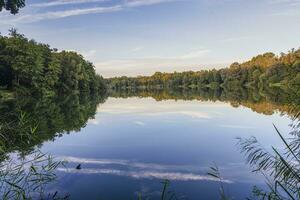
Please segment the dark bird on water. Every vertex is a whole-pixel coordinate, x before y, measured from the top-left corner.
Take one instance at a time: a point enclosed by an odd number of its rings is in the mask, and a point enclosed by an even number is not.
[[[81,168],[81,164],[78,164],[76,168],[78,170],[82,169]]]

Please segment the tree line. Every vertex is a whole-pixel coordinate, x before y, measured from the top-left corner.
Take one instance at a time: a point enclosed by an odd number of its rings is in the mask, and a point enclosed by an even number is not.
[[[4,36],[0,35],[0,89],[11,91],[17,94],[24,95],[32,95],[51,96],[77,92],[78,93],[83,93],[98,94],[105,91],[105,85],[104,80],[101,76],[96,74],[94,66],[91,62],[85,60],[82,55],[75,52],[63,51],[60,52],[56,49],[50,48],[50,46],[46,44],[38,43],[34,40],[30,40],[23,35],[18,33],[15,29],[11,29],[8,36]]]
[[[283,88],[286,90],[290,90],[293,92],[299,93],[300,83],[300,49],[297,50],[293,49],[287,53],[283,53],[279,56],[277,56],[273,53],[267,53],[254,57],[249,61],[242,63],[238,63],[236,62],[232,64],[227,68],[208,70],[166,73],[157,72],[151,76],[125,77],[126,76],[110,78],[106,80],[110,89],[142,89],[149,88],[153,89],[172,88],[187,88],[191,89],[196,88],[209,88],[213,89],[220,88],[225,88],[229,90],[237,90],[242,87],[247,88],[259,89],[272,87]]]

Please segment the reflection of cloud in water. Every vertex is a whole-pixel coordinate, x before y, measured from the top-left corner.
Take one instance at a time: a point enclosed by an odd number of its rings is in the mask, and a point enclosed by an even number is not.
[[[153,169],[160,170],[176,168],[176,166],[170,165],[164,165],[152,163],[133,162],[128,160],[112,159],[90,159],[86,158],[70,157],[60,157],[61,160],[64,160],[71,163],[93,164],[104,165],[120,165],[124,166],[137,168],[142,169]],[[187,166],[183,166],[184,168]]]
[[[187,166],[165,165],[152,163],[132,162],[128,160],[108,159],[91,159],[72,157],[61,157],[60,159],[66,160],[70,163],[77,163],[94,165],[107,166],[104,168],[93,168],[87,167],[80,170],[77,170],[73,168],[59,168],[58,170],[66,173],[91,174],[107,174],[119,176],[124,176],[139,179],[166,179],[180,181],[219,181],[213,177],[189,172],[184,172],[174,171],[175,169],[182,170],[188,168]],[[223,180],[223,182],[228,183],[233,183],[229,180]],[[116,165],[113,169],[111,165]],[[122,169],[117,169],[121,167]],[[127,169],[123,169],[124,167]]]
[[[141,126],[145,126],[145,123],[141,121],[134,121],[134,124]]]
[[[169,172],[147,171],[130,171],[111,169],[92,169],[90,168],[78,170],[69,168],[58,168],[58,170],[64,172],[68,173],[85,174],[106,174],[120,176],[125,176],[138,179],[167,179],[173,181],[219,181],[219,180],[210,176],[200,175],[191,173]],[[232,181],[226,180],[222,180],[222,182],[227,183],[232,183]]]
[[[213,104],[209,102],[189,101],[189,105],[184,101],[176,101],[168,100],[170,101],[157,102],[150,98],[144,98],[142,102],[138,99],[134,98],[124,99],[119,99],[109,98],[107,102],[98,108],[98,113],[115,114],[129,114],[153,116],[166,115],[179,115],[188,116],[194,118],[199,118],[210,119],[214,117],[214,115],[220,115],[220,113],[215,113],[215,111],[206,109],[209,107],[213,108],[220,107],[228,107],[226,104],[217,102]]]
[[[207,113],[203,112],[191,111],[169,111],[169,112],[153,113],[148,113],[144,115],[152,116],[167,115],[181,115],[190,117],[195,118],[210,119],[213,117],[211,116]]]

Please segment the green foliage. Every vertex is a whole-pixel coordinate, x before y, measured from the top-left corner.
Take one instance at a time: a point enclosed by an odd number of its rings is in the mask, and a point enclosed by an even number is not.
[[[68,133],[80,131],[82,127],[85,127],[89,119],[94,117],[96,113],[97,105],[105,100],[101,96],[97,96],[72,94],[68,96],[62,96],[49,98],[37,98],[37,99],[28,97],[11,99],[0,102],[0,158],[10,152],[18,151],[25,155],[33,151],[36,146],[40,145],[44,142],[53,140],[56,138]]]
[[[286,54],[282,54],[278,57],[271,53],[267,53],[257,56],[246,62],[241,64],[237,63],[233,63],[229,68],[197,71],[195,72],[190,71],[178,73],[177,72],[171,73],[164,73],[156,72],[153,76],[126,77],[119,77],[111,78],[106,80],[110,89],[114,90],[135,89],[147,88],[150,89],[159,89],[164,88],[168,89],[179,88],[206,88],[206,87],[214,89],[221,87],[228,90],[238,90],[241,88],[250,88],[267,90],[264,88],[277,87],[284,88],[293,92],[299,92],[300,84],[299,77],[300,79],[300,49],[296,50],[293,50]]]
[[[65,162],[54,160],[51,156],[44,154],[34,149],[30,156],[25,156],[23,151],[11,153],[9,152],[14,148],[23,147],[30,144],[30,141],[36,140],[42,133],[39,129],[39,125],[34,122],[31,123],[26,113],[22,112],[15,121],[8,122],[4,122],[1,119],[0,128],[0,193],[1,199],[9,200],[10,199],[52,199],[66,199],[67,196],[60,198],[56,192],[53,194],[45,194],[45,187],[57,179],[55,172],[58,166],[63,166]],[[7,114],[5,117],[9,117]]]
[[[219,169],[215,163],[214,167],[210,167],[210,172],[209,170],[208,175],[212,176],[212,177],[217,179],[219,181],[220,187],[220,199],[223,200],[230,200],[231,198],[226,194],[223,182],[223,178],[222,177]]]
[[[30,156],[33,158],[20,159],[17,161],[11,157],[0,163],[1,170],[0,171],[0,195],[1,199],[8,200],[12,199],[16,200],[35,199],[47,199],[51,200],[68,199],[68,195],[60,197],[57,192],[51,193],[46,193],[45,188],[50,184],[54,182],[57,178],[55,171],[59,166],[64,166],[64,162],[55,160],[50,156],[37,151]]]
[[[11,14],[17,14],[19,11],[19,9],[25,7],[25,0],[0,0],[0,11],[1,13],[2,9],[7,9],[5,10],[10,11]]]
[[[51,49],[48,45],[35,42],[36,41],[27,39],[24,35],[20,34],[14,29],[11,29],[9,37],[0,36],[0,87],[5,87],[19,95],[52,96],[59,94],[72,93],[76,92],[83,93],[103,93],[105,89],[104,81],[102,77],[96,74],[94,67],[91,63],[87,61],[80,55],[74,52],[69,52],[63,51],[58,53],[56,49]]]
[[[241,148],[241,152],[245,154],[248,163],[253,167],[253,171],[262,173],[266,178],[267,184],[270,190],[265,191],[254,186],[253,194],[260,199],[288,200],[300,199],[300,189],[299,191],[300,177],[299,168],[300,164],[299,149],[299,123],[296,123],[296,129],[292,135],[294,135],[294,137],[288,140],[284,138],[275,125],[274,126],[275,130],[285,146],[285,150],[279,150],[273,146],[271,152],[269,152],[263,147],[259,143],[256,138],[244,139],[239,138],[239,145]]]

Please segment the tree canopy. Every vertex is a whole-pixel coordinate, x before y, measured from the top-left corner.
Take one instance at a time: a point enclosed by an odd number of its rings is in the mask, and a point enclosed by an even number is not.
[[[63,51],[59,52],[55,49],[50,48],[47,44],[38,43],[34,40],[30,40],[23,35],[12,29],[9,36],[0,36],[0,87],[14,92],[21,95],[30,95],[51,96],[76,92],[93,94],[103,92],[105,89],[104,81],[102,77],[96,73],[93,64],[85,60],[82,56],[75,52]]]
[[[25,7],[25,0],[0,0],[0,12],[4,9],[8,11],[10,11],[11,14],[17,14],[19,11],[19,9]]]
[[[198,88],[209,88],[213,89],[220,88],[230,90],[240,90],[240,88],[251,88],[257,90],[265,90],[269,88],[279,88],[300,94],[300,49],[296,50],[293,49],[286,54],[283,53],[279,56],[269,52],[264,54],[253,57],[251,60],[243,63],[238,63],[236,62],[232,64],[228,68],[208,70],[165,73],[157,72],[151,76],[127,77],[118,77],[106,79],[110,89],[118,89],[116,90],[125,89],[143,89],[148,88],[152,89],[173,88],[184,88],[189,89]]]

